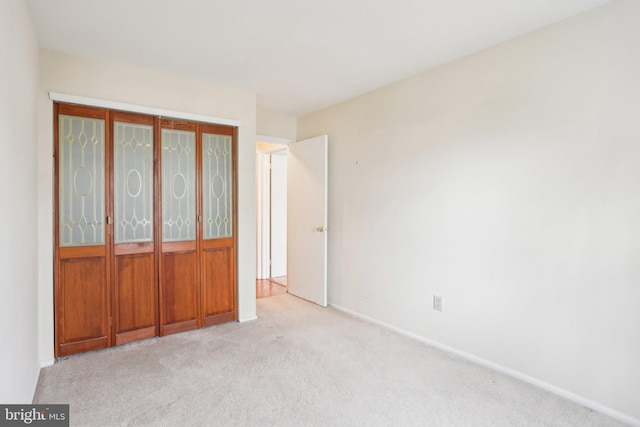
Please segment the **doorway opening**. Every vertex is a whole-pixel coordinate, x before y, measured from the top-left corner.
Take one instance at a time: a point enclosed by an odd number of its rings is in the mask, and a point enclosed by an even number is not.
[[[291,141],[278,138],[264,137],[258,137],[256,144],[256,179],[257,233],[256,298],[262,298],[287,293],[287,151],[287,146]]]

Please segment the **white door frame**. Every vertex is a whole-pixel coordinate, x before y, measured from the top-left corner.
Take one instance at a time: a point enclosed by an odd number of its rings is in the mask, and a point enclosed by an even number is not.
[[[269,263],[270,253],[270,163],[270,154],[256,153],[256,247],[257,251],[256,262],[256,279],[268,279],[270,276],[270,267]]]
[[[286,149],[287,145],[296,141],[288,139],[260,135],[256,135],[256,145],[264,145],[256,154],[256,246],[257,250],[256,255],[256,279],[267,279],[271,277],[271,271],[269,263],[271,242],[270,237],[271,210],[270,201],[271,197],[270,192],[270,153],[279,150]]]
[[[271,181],[270,196],[270,232],[270,257],[271,261],[270,266],[270,274],[272,278],[287,276],[287,230],[288,226],[287,217],[287,198],[288,194],[287,185],[287,162],[288,152],[286,148],[279,151],[271,153],[271,164],[270,177]]]

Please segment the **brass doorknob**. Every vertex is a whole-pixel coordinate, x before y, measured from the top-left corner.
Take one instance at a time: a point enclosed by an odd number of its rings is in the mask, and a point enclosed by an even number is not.
[[[328,229],[323,226],[318,226],[316,229],[316,231],[321,232],[323,232],[327,230]]]

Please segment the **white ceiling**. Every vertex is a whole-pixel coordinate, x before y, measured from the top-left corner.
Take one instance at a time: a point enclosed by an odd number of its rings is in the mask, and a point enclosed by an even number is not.
[[[257,92],[258,103],[287,115],[301,116],[474,52],[500,43],[603,4],[610,0],[173,0],[27,0],[32,14],[40,45],[45,48],[100,59],[118,61]]]

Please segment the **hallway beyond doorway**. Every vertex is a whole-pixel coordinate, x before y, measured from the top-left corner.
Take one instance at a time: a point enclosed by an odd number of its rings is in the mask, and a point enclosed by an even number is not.
[[[287,293],[287,276],[274,278],[266,279],[256,279],[256,299],[264,298]]]

